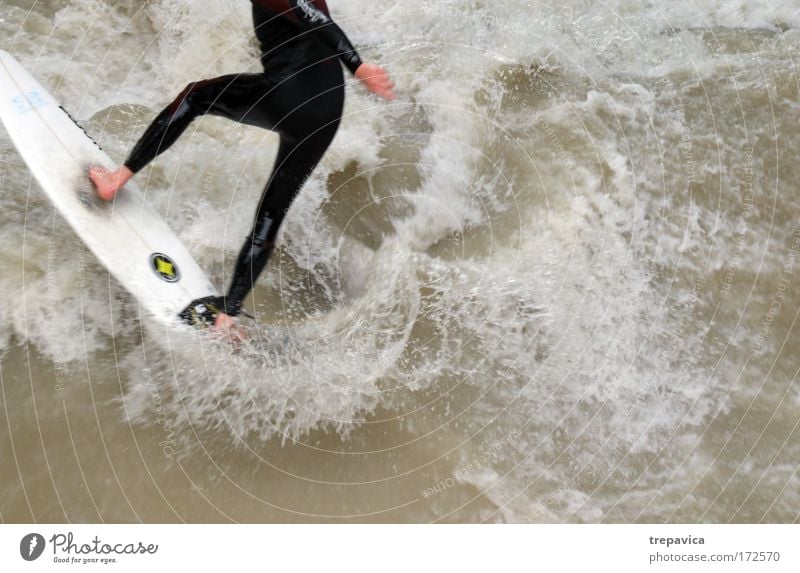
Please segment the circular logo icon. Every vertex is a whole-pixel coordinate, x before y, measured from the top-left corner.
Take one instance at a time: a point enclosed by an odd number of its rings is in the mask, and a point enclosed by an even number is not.
[[[166,255],[162,253],[155,253],[150,256],[151,267],[158,277],[166,282],[173,283],[180,281],[180,273],[176,264]]]
[[[45,549],[45,540],[43,536],[37,533],[31,533],[24,536],[20,543],[20,553],[23,559],[27,561],[33,561],[39,558]]]

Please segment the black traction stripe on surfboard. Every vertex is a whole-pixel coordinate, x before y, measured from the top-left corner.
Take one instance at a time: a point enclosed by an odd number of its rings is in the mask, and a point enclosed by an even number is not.
[[[59,109],[64,112],[69,119],[75,124],[96,147],[102,151],[103,151],[102,147],[100,146],[86,130],[83,126],[80,125],[62,105],[58,105]]]

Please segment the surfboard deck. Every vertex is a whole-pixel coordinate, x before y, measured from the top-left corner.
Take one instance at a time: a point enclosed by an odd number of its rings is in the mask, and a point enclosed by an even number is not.
[[[134,182],[129,182],[117,195],[113,202],[102,201],[97,196],[87,174],[88,169],[92,164],[114,169],[114,164],[100,147],[37,80],[30,75],[18,61],[5,51],[0,50],[0,118],[14,144],[43,190],[73,230],[122,286],[130,292],[153,317],[168,326],[184,327],[177,315],[193,300],[218,293],[184,245],[157,213],[146,204],[143,195]]]

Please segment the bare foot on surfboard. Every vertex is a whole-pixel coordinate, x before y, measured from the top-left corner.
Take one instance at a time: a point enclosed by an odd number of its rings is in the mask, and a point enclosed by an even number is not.
[[[133,176],[133,172],[125,166],[120,167],[116,170],[110,171],[98,166],[94,166],[89,169],[88,174],[96,189],[98,196],[102,199],[108,201],[112,201],[117,193]]]
[[[238,348],[241,344],[247,338],[247,334],[244,328],[237,322],[235,318],[223,313],[218,313],[214,324],[210,329],[213,333],[217,335],[222,339],[227,341]]]

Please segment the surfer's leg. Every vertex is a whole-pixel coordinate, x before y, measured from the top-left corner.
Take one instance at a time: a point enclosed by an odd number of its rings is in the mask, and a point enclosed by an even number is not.
[[[164,109],[158,115],[138,141],[122,167],[110,172],[98,167],[91,168],[88,173],[102,199],[111,200],[125,183],[158,155],[167,150],[181,135],[196,117],[206,114],[213,114],[244,123],[264,126],[264,118],[252,118],[248,115],[258,107],[259,101],[270,93],[275,84],[264,74],[235,74],[191,83]]]
[[[240,312],[242,303],[253,287],[272,254],[279,229],[292,202],[327,150],[337,131],[344,103],[344,85],[341,67],[333,60],[307,68],[276,85],[275,89],[252,111],[251,118],[264,117],[281,136],[277,158],[258,207],[253,227],[239,253],[226,297],[223,303],[225,313],[234,316]]]
[[[254,225],[239,253],[232,277],[229,290],[224,302],[225,313],[232,316],[239,314],[243,301],[252,289],[258,277],[265,267],[272,253],[280,226],[294,199],[322,157],[333,139],[338,126],[338,119],[301,141],[285,135],[281,137],[279,151],[271,177],[265,188],[256,216]]]
[[[247,115],[270,88],[271,84],[265,74],[235,74],[191,83],[157,116],[139,140],[124,163],[135,174],[157,156],[167,150],[181,135],[194,119],[205,114],[213,114],[244,123],[249,123]]]
[[[223,311],[216,314],[216,327],[224,328],[230,318],[240,313],[242,303],[265,267],[274,247],[279,228],[293,200],[328,148],[336,133],[341,117],[344,100],[344,84],[342,70],[337,61],[331,60],[311,66],[289,76],[275,79],[263,86],[252,86],[248,105],[238,107],[236,121],[274,130],[281,135],[277,158],[259,205],[254,223],[237,258],[227,296],[214,300],[214,305]]]

